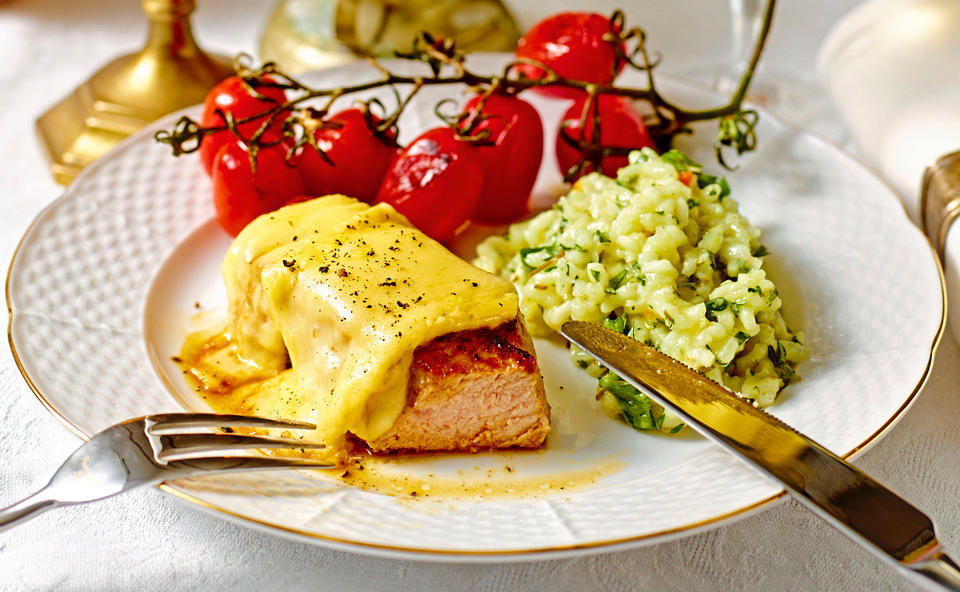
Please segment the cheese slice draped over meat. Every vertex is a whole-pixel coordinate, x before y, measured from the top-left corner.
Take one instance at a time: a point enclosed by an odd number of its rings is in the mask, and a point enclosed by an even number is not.
[[[501,325],[518,317],[518,297],[511,283],[471,266],[410,225],[406,219],[385,203],[371,207],[344,196],[329,196],[290,206],[253,221],[237,238],[223,264],[228,300],[228,327],[215,350],[228,351],[265,380],[244,386],[239,411],[309,421],[319,427],[305,439],[326,444],[329,451],[342,450],[347,432],[371,441],[390,429],[406,405],[411,362],[416,347],[448,333]]]
[[[260,276],[264,268],[281,261],[297,248],[297,242],[314,240],[320,232],[340,225],[369,207],[353,198],[336,195],[304,203],[285,207],[256,219],[243,230],[232,244],[221,266],[227,294],[230,336],[234,339],[237,352],[241,359],[268,372],[275,372],[283,368],[288,361],[286,349],[278,326],[265,297]]]

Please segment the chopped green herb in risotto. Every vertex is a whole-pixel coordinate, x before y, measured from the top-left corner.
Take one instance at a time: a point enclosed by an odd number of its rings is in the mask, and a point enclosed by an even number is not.
[[[770,405],[784,386],[798,379],[794,366],[807,356],[802,334],[791,332],[782,317],[779,293],[762,266],[768,251],[760,241],[761,234],[739,212],[726,180],[702,173],[698,164],[673,149],[660,157],[650,148],[631,153],[628,166],[620,169],[615,180],[594,172],[581,178],[553,208],[512,227],[505,236],[490,237],[478,247],[477,266],[513,281],[521,295],[521,308],[533,335],[552,336],[568,319],[599,323],[653,346],[762,406]],[[676,432],[681,423],[576,347],[571,348],[572,361],[599,379],[598,396],[607,412],[621,417],[636,429]]]

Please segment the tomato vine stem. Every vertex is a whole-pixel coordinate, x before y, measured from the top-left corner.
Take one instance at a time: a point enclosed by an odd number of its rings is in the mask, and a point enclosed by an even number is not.
[[[224,125],[205,126],[185,115],[169,130],[161,130],[155,134],[156,140],[170,145],[175,156],[197,151],[204,136],[228,129],[248,146],[253,166],[257,149],[290,139],[293,145],[288,155],[306,144],[321,152],[315,141],[305,137],[323,126],[333,101],[344,96],[387,87],[393,89],[397,104],[393,112],[388,112],[382,100],[372,99],[365,103],[367,113],[374,104],[384,111],[383,117],[367,117],[372,129],[386,141],[394,141],[398,119],[413,97],[425,86],[460,84],[476,88],[482,93],[499,92],[511,94],[546,86],[556,86],[582,90],[586,98],[580,124],[583,131],[591,109],[600,95],[615,95],[630,98],[649,107],[643,111],[648,131],[662,149],[667,147],[678,133],[688,132],[693,122],[717,119],[719,128],[715,144],[718,162],[729,169],[723,155],[724,148],[732,148],[740,155],[755,148],[757,113],[742,106],[770,31],[776,0],[767,0],[760,29],[749,61],[734,92],[724,105],[700,110],[686,109],[663,96],[657,88],[654,71],[660,62],[659,56],[653,60],[646,46],[646,35],[641,28],[626,29],[623,11],[615,11],[610,20],[610,31],[603,38],[616,46],[618,61],[645,73],[647,87],[631,87],[596,83],[561,77],[545,64],[522,58],[509,62],[499,74],[488,77],[466,68],[465,55],[457,51],[453,40],[422,32],[415,37],[410,52],[396,52],[401,59],[424,62],[429,66],[430,74],[408,75],[394,72],[372,57],[366,60],[380,75],[378,79],[332,88],[314,88],[281,71],[272,62],[253,68],[249,56],[237,56],[234,67],[252,95],[273,104],[262,113],[239,119],[220,112]],[[630,149],[600,145],[599,109],[593,109],[592,137],[563,138],[583,151],[584,161],[598,163],[603,156],[624,153]],[[283,134],[279,140],[263,141],[264,133],[282,117]],[[278,88],[287,91],[288,99],[284,102],[269,99],[257,89]],[[260,120],[264,122],[253,135],[245,136],[238,129],[243,123]],[[522,63],[541,69],[543,76],[535,79],[524,76],[519,67]],[[311,107],[309,103],[324,99],[322,108]],[[397,87],[408,87],[403,96]]]

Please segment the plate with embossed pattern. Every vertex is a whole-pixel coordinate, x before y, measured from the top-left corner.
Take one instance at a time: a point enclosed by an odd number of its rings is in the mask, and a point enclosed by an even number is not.
[[[594,399],[595,383],[572,365],[563,345],[538,339],[536,346],[551,406],[554,430],[544,451],[387,458],[370,464],[375,477],[364,483],[317,471],[269,471],[254,475],[219,475],[164,484],[162,490],[225,516],[336,548],[399,557],[463,561],[560,556],[662,541],[767,507],[784,493],[733,458],[694,435],[667,437],[639,433],[604,415]],[[177,120],[175,115],[139,132],[85,170],[57,201],[41,212],[22,238],[7,278],[10,343],[21,372],[42,403],[84,439],[116,421],[149,413],[203,408],[171,360],[195,325],[221,313],[224,299],[218,266],[231,240],[213,221],[210,184],[195,156],[175,158],[152,135]],[[868,170],[833,146],[762,113],[757,147],[728,178],[743,212],[764,234],[773,278],[779,285],[788,322],[805,332],[811,357],[798,368],[804,380],[788,388],[769,411],[847,458],[874,443],[905,412],[927,376],[944,324],[943,276],[927,241],[910,221],[894,194]],[[532,99],[544,118],[547,151],[534,196],[544,204],[562,188],[552,155],[552,133],[566,104],[546,99]],[[434,125],[432,104],[457,89],[428,88],[401,120],[401,142]],[[352,65],[311,75],[310,83],[327,85],[377,75],[365,65]],[[681,147],[702,162],[712,163],[709,126],[684,139]],[[712,98],[677,82],[662,81],[664,91],[692,105]],[[504,58],[486,55],[474,67],[495,67]]]

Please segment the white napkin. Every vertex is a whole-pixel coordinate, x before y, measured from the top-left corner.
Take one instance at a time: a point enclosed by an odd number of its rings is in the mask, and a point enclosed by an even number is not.
[[[944,154],[960,149],[960,78],[957,74],[957,65],[960,60],[960,3],[955,0],[870,0],[848,13],[833,29],[821,49],[818,59],[818,73],[821,81],[828,90],[866,159],[899,193],[913,219],[919,223],[920,191],[924,169]],[[960,225],[955,223],[947,237],[944,262],[949,302],[960,303]],[[954,335],[960,340],[960,314],[955,310],[950,322]]]

